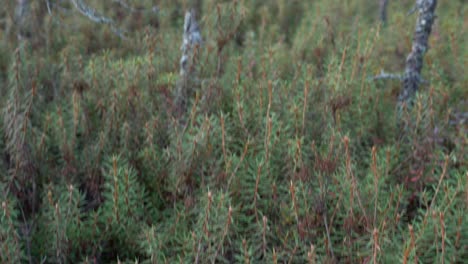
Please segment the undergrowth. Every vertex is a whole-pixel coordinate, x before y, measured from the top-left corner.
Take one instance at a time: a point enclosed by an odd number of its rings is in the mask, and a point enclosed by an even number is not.
[[[0,124],[0,180],[2,209],[0,215],[0,263],[107,263],[111,262],[168,263],[461,263],[468,258],[468,171],[467,132],[468,94],[465,70],[467,52],[465,6],[461,1],[442,1],[437,10],[437,17],[422,73],[425,79],[412,108],[402,114],[403,129],[395,109],[401,83],[394,81],[368,81],[383,69],[401,72],[411,45],[414,17],[406,15],[413,1],[390,1],[388,22],[384,27],[377,19],[378,2],[325,0],[321,1],[203,1],[199,22],[203,38],[194,66],[193,94],[182,117],[175,114],[174,97],[178,80],[183,14],[188,6],[187,1],[140,1],[141,8],[158,5],[158,13],[128,10],[112,1],[88,1],[90,5],[119,22],[118,26],[128,30],[125,40],[114,34],[109,26],[96,24],[81,16],[64,16],[57,12],[48,13],[34,3],[31,13],[45,16],[35,27],[29,40],[18,40],[7,22],[0,23],[0,93]],[[10,3],[5,12],[14,12]]]

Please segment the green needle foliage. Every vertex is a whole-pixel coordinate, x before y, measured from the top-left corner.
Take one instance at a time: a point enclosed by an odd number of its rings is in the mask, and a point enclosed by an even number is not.
[[[73,1],[34,1],[27,10],[35,23],[25,23],[18,39],[13,0],[0,11],[0,54],[0,220],[0,263],[433,263],[463,263],[468,257],[468,216],[467,85],[465,70],[467,51],[465,5],[460,1],[440,2],[425,58],[421,83],[412,107],[396,113],[401,82],[369,79],[383,71],[402,72],[410,49],[415,17],[406,15],[413,1],[389,1],[386,26],[379,24],[379,1],[345,0],[289,1],[206,1],[142,0],[132,6],[130,1],[79,1],[80,13],[75,12]],[[197,16],[203,43],[194,48],[187,81],[188,89],[185,110],[177,109],[177,91],[181,81],[179,65],[185,12],[195,3],[199,3]],[[100,16],[104,25],[88,20],[87,9]]]

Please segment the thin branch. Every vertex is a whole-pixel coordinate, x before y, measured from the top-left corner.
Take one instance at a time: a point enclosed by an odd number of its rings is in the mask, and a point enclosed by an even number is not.
[[[113,2],[118,3],[118,4],[126,9],[131,12],[149,12],[158,13],[159,11],[159,10],[158,6],[154,6],[150,9],[140,8],[135,8],[126,3],[124,0],[113,0]]]
[[[401,81],[403,81],[404,77],[402,74],[398,74],[388,73],[383,70],[381,70],[380,74],[375,76],[368,77],[368,81],[370,81],[382,79],[395,79]]]
[[[46,0],[46,5],[48,12],[49,15],[52,15],[51,7],[50,2],[49,0]]]
[[[379,75],[373,76],[368,77],[367,80],[370,81],[378,80],[383,79],[395,79],[400,81],[404,81],[406,77],[405,74],[400,74],[388,73],[383,70],[381,70],[381,72]],[[418,82],[424,84],[429,84],[429,81],[423,79],[419,76]]]
[[[333,248],[332,241],[330,236],[330,232],[327,221],[326,213],[324,213],[323,218],[326,230],[327,240],[328,238],[328,244],[330,252],[332,259],[335,259]]]
[[[102,15],[92,8],[87,5],[81,0],[70,0],[71,2],[80,13],[88,18],[94,22],[102,24],[111,24],[115,23],[111,19],[106,17]]]
[[[81,0],[70,0],[70,1],[73,5],[81,14],[85,16],[92,21],[101,24],[105,24],[109,25],[112,31],[117,35],[122,38],[125,38],[124,33],[122,30],[116,27],[114,21],[111,19],[106,17],[98,12],[94,9],[90,7]]]
[[[72,10],[61,6],[57,3],[51,3],[52,9],[50,10],[57,10],[64,15],[68,15],[72,14],[73,11]],[[52,15],[54,14],[49,14]]]

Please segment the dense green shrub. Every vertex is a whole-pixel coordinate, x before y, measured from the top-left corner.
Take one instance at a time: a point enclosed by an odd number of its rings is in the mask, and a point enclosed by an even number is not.
[[[0,263],[99,263],[120,262],[165,263],[385,263],[398,261],[404,263],[461,263],[468,258],[467,107],[467,85],[464,69],[467,50],[466,25],[463,15],[467,7],[460,1],[448,1],[440,4],[423,71],[427,84],[422,85],[414,104],[397,121],[396,102],[401,84],[397,81],[368,80],[383,69],[398,72],[403,70],[406,55],[411,47],[414,17],[405,15],[410,6],[390,1],[388,22],[384,27],[378,23],[377,5],[358,0],[348,1],[203,1],[199,22],[204,44],[198,47],[190,84],[194,92],[189,101],[187,111],[179,115],[173,103],[179,79],[183,17],[189,1],[139,1],[141,10],[130,10],[120,1],[91,1],[86,2],[115,21],[115,25],[94,23],[65,5],[48,13],[35,3],[31,11],[38,22],[32,25],[37,33],[19,41],[12,32],[16,27],[9,18],[0,23],[0,105],[0,183],[2,208],[0,214]],[[158,13],[148,11],[154,2],[158,5]],[[115,34],[116,28],[125,32],[125,39]],[[8,3],[5,9],[13,15],[14,6]],[[73,12],[66,16],[61,13],[65,8]]]

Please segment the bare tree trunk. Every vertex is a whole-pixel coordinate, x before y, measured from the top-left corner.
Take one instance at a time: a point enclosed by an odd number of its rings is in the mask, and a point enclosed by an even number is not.
[[[175,99],[176,112],[180,115],[186,111],[188,98],[191,96],[192,90],[191,86],[192,86],[195,76],[193,76],[194,67],[194,57],[196,54],[196,50],[199,45],[201,45],[202,41],[200,30],[193,11],[187,11],[185,15],[183,39],[182,48],[181,46],[182,54],[180,61],[180,78]]]
[[[16,0],[15,21],[16,19],[17,29],[17,37],[19,40],[30,37],[30,34],[29,19],[31,19],[30,10],[30,1],[28,0]]]
[[[381,21],[381,22],[385,24],[387,21],[387,12],[388,0],[379,0],[379,17]]]
[[[415,94],[418,90],[421,79],[421,73],[423,65],[423,58],[428,49],[428,39],[430,35],[433,23],[435,19],[435,12],[437,0],[416,0],[416,7],[418,14],[415,30],[413,37],[412,49],[406,60],[405,72],[403,78],[403,86],[398,99],[398,105],[400,110],[405,105],[411,106]]]

